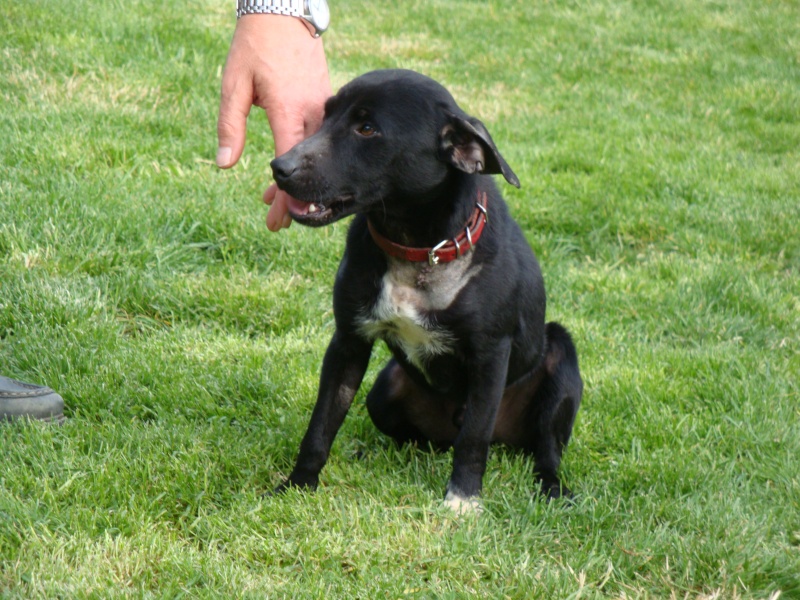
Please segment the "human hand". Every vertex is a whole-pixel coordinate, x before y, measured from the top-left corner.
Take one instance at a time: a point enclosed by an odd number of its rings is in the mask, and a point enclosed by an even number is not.
[[[241,156],[245,142],[246,121],[252,105],[265,109],[272,130],[275,146],[275,155],[279,156],[316,131],[321,126],[325,100],[332,94],[323,46],[320,38],[313,38],[304,22],[299,18],[268,14],[252,14],[238,19],[222,78],[222,88],[218,124],[218,151],[215,163],[221,168],[229,168],[235,165]],[[272,232],[291,225],[291,217],[288,211],[289,196],[273,183],[264,194],[264,200],[270,207],[267,217],[267,226]]]

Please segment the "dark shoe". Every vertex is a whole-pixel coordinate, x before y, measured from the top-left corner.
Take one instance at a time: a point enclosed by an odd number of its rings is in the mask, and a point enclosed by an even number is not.
[[[26,418],[58,423],[62,423],[65,419],[63,412],[64,404],[63,399],[53,390],[47,387],[23,383],[15,380],[0,376],[0,421]]]

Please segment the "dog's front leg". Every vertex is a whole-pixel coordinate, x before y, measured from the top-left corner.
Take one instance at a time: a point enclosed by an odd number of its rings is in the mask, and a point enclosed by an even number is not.
[[[294,469],[286,481],[276,488],[275,492],[279,493],[289,487],[315,488],[318,484],[319,474],[326,462],[334,439],[347,413],[364,375],[369,361],[372,345],[356,336],[343,334],[337,331],[330,342],[323,361],[317,400],[305,435],[302,441]]]
[[[511,338],[505,338],[489,352],[484,348],[479,359],[469,369],[467,398],[462,426],[454,443],[453,470],[446,489],[445,504],[459,513],[480,510],[479,497],[487,461],[489,448],[498,410],[503,396],[511,347]]]

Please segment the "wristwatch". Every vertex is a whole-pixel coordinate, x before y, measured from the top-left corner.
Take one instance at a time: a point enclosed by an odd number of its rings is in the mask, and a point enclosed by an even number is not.
[[[326,0],[237,0],[237,18],[249,14],[277,14],[298,17],[310,24],[314,31],[314,37],[318,37],[328,28],[330,20],[329,8]]]

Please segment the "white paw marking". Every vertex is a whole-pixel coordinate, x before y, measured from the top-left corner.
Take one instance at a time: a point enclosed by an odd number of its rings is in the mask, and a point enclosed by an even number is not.
[[[483,513],[483,508],[478,497],[477,496],[469,497],[463,497],[449,490],[445,496],[444,505],[453,511],[458,515],[476,514],[477,515]]]

